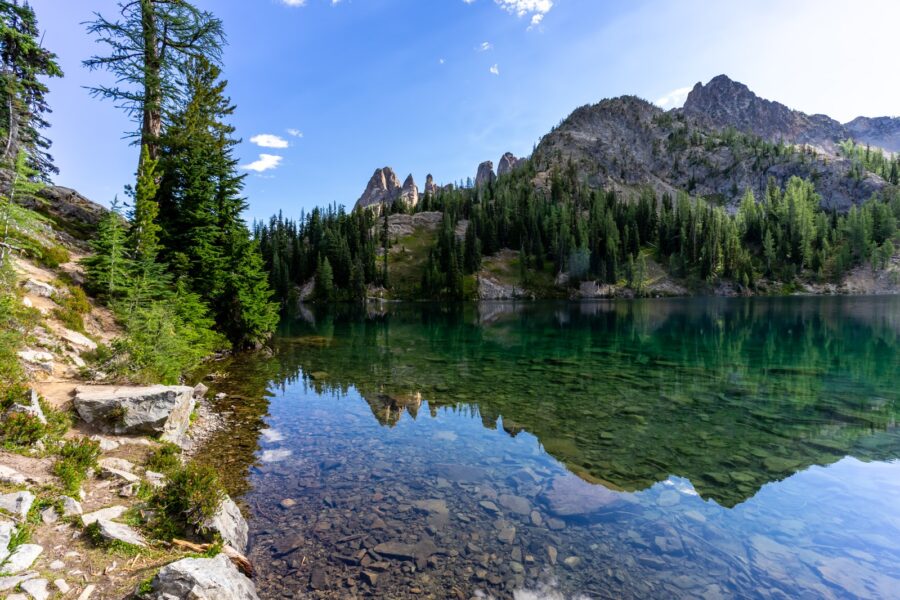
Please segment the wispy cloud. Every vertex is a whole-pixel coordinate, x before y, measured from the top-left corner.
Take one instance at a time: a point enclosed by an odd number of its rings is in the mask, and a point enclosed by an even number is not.
[[[306,5],[306,0],[281,0],[282,4],[292,7],[301,7]]]
[[[283,159],[282,156],[263,153],[259,155],[258,159],[248,164],[240,166],[242,169],[255,172],[260,173],[277,168]]]
[[[250,142],[260,147],[279,149],[287,148],[289,145],[288,141],[276,135],[270,134],[257,134],[250,138]]]
[[[446,62],[444,58],[439,58],[438,61],[439,64],[442,65]]]
[[[483,42],[478,46],[476,48],[477,51],[482,52],[489,51],[493,49],[493,44],[487,41]]]
[[[683,104],[687,96],[691,90],[691,87],[680,87],[669,92],[655,101],[655,104],[662,108],[667,109],[679,107]]]
[[[298,138],[303,138],[304,136],[303,132],[298,129],[294,128],[290,128],[286,129],[287,134],[293,137]]]
[[[499,75],[500,72],[497,64],[494,64],[494,65],[490,67],[489,72],[494,75]]]
[[[495,4],[511,14],[515,14],[519,18],[530,16],[529,30],[534,28],[541,24],[546,14],[550,12],[554,5],[553,0],[494,0]]]

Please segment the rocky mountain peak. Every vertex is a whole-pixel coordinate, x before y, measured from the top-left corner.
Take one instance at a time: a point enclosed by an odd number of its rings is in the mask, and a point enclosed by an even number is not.
[[[497,175],[500,176],[504,175],[514,170],[520,161],[517,157],[510,152],[505,152],[499,160],[497,171]]]
[[[426,181],[424,191],[425,195],[436,195],[438,188],[434,182],[433,176],[429,173],[426,177]]]
[[[835,152],[835,143],[847,137],[844,127],[837,121],[825,115],[811,115],[791,109],[783,104],[759,97],[744,84],[730,79],[725,75],[718,75],[704,85],[698,82],[690,92],[682,109],[684,113],[719,129],[731,127],[776,143],[780,140],[792,143],[807,144],[818,147],[830,152]]]
[[[402,187],[397,176],[390,166],[376,169],[369,181],[363,193],[355,204],[355,208],[363,208],[375,205],[379,205],[384,202],[392,203],[401,195]]]
[[[493,168],[493,161],[485,161],[478,165],[475,181],[475,186],[476,188],[486,184],[492,183],[497,178]]]
[[[849,136],[859,143],[866,144],[882,148],[890,152],[900,152],[900,117],[858,117],[844,125]]]
[[[399,199],[408,206],[413,207],[417,205],[419,197],[419,191],[412,175],[410,173],[404,182],[400,192]]]

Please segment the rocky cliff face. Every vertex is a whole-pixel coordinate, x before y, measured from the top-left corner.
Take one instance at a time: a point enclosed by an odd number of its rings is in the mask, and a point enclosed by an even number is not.
[[[413,178],[412,174],[409,174],[403,184],[399,197],[400,201],[404,202],[408,206],[413,207],[418,204],[419,196],[418,188]]]
[[[510,172],[516,168],[520,162],[521,159],[516,158],[511,152],[505,152],[498,163],[497,175],[502,176]]]
[[[496,175],[493,169],[493,161],[486,161],[479,164],[476,175],[475,182],[475,187],[477,188],[495,181]]]
[[[437,194],[439,188],[434,182],[433,176],[429,173],[426,177],[426,181],[424,191],[425,195],[431,195],[433,196]]]
[[[878,117],[874,118],[864,117],[858,117],[844,125],[849,137],[860,143],[882,148],[890,152],[900,152],[900,117]]]
[[[385,203],[391,204],[400,196],[402,189],[398,178],[390,166],[376,169],[369,181],[363,194],[356,202],[355,208],[364,208]]]
[[[675,193],[681,189],[726,205],[736,205],[745,189],[752,189],[760,198],[770,177],[782,186],[792,175],[814,179],[825,206],[845,210],[852,204],[862,202],[887,184],[879,178],[871,175],[859,181],[849,176],[849,162],[829,153],[819,154],[798,150],[777,154],[753,144],[753,137],[729,139],[703,115],[694,117],[698,104],[691,110],[667,112],[639,98],[624,96],[576,109],[560,126],[542,139],[532,158],[538,172],[546,174],[554,167],[561,167],[572,161],[583,179],[592,186],[631,191],[647,185],[660,192]],[[731,108],[739,106],[743,100],[724,103]],[[753,100],[738,90],[744,101]]]
[[[685,114],[716,128],[733,127],[740,131],[752,134],[772,142],[782,140],[788,143],[807,144],[833,152],[837,142],[847,137],[844,127],[839,122],[824,115],[810,115],[791,109],[780,103],[760,98],[745,85],[734,81],[724,75],[719,75],[705,85],[697,83],[689,94],[682,109]]]

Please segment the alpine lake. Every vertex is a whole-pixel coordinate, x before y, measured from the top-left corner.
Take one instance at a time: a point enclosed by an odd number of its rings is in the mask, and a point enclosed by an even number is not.
[[[766,598],[900,598],[900,297],[790,297],[743,299],[708,298],[468,305],[397,304],[303,312],[283,323],[271,354],[237,356],[206,366],[211,393],[228,395],[212,402],[228,423],[199,455],[217,468],[245,509],[251,529],[250,556],[261,598]]]

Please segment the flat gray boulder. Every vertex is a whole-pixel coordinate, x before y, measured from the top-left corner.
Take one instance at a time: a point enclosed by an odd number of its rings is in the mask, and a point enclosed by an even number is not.
[[[27,516],[35,499],[35,495],[28,491],[20,491],[0,495],[0,509],[23,519]]]
[[[242,574],[223,553],[213,558],[187,558],[172,563],[162,568],[152,581],[151,586],[153,590],[149,596],[152,600],[172,600],[189,598],[195,600],[259,600],[255,587],[251,580]]]
[[[195,404],[193,388],[186,386],[171,386],[156,385],[143,387],[121,386],[84,386],[76,388],[74,403],[77,412],[83,420],[104,432],[119,434],[139,434],[158,435],[162,440],[178,443],[188,427]]]
[[[0,564],[10,555],[9,545],[15,532],[15,526],[12,522],[6,521],[0,521]]]
[[[35,544],[21,544],[0,566],[0,574],[5,575],[15,575],[27,570],[30,568],[43,551],[43,547]]]
[[[135,530],[127,525],[107,520],[97,520],[98,532],[100,536],[109,541],[119,542],[134,546],[143,547],[147,545],[145,539]]]
[[[225,543],[242,553],[246,551],[249,533],[249,527],[239,508],[229,496],[225,495],[215,515],[202,524],[202,530],[207,533],[218,533]]]

